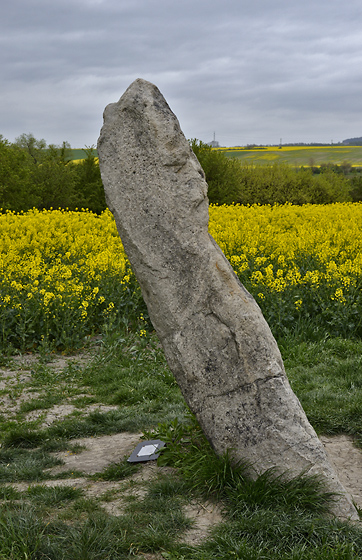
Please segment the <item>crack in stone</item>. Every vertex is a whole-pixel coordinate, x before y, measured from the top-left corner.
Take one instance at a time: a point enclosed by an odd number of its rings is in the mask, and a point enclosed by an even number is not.
[[[283,377],[282,373],[282,374],[269,376],[268,378],[259,378],[252,382],[239,384],[239,385],[232,389],[218,393],[214,392],[210,394],[205,395],[205,400],[209,398],[217,398],[231,395],[239,391],[247,391],[256,385],[259,392],[260,390],[259,385],[265,383],[269,382],[270,380],[277,379],[282,379]]]

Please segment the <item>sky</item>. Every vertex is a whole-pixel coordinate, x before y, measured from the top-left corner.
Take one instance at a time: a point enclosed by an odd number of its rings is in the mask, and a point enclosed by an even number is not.
[[[208,142],[215,138],[223,146],[304,142],[337,142],[362,135],[362,1],[358,0],[165,0],[11,0],[2,6],[0,24],[0,134],[11,142],[24,133],[57,145],[67,140],[74,149],[96,145],[102,123],[104,106],[117,100],[136,78],[148,79],[158,87],[178,119],[185,136]]]

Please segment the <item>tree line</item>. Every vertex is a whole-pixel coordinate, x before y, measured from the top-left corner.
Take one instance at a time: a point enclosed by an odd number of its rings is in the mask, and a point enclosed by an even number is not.
[[[18,212],[34,208],[42,209],[61,208],[72,210],[86,208],[95,213],[101,213],[106,207],[101,176],[95,149],[89,146],[84,149],[86,158],[78,162],[72,162],[72,149],[66,141],[60,146],[48,145],[44,139],[38,140],[31,134],[22,134],[12,144],[0,135],[0,207],[3,211],[10,210]],[[351,167],[346,164],[339,166],[327,165],[319,167],[294,168],[287,164],[278,163],[257,166],[229,158],[201,141],[195,139],[190,141],[191,146],[205,172],[209,188],[208,193],[210,204],[272,204],[289,202],[295,204],[317,203],[322,204],[337,202],[362,200],[362,176],[358,173],[351,173]]]
[[[85,147],[86,158],[78,163],[72,162],[72,151],[70,145],[65,141],[61,146],[49,145],[42,139],[37,141],[32,134],[23,134],[12,143],[0,136],[0,206],[3,210],[24,211],[33,208],[43,209],[60,208],[67,208],[71,210],[86,208],[96,213],[102,212],[106,207],[104,194],[99,167],[94,147]]]
[[[204,170],[209,187],[208,194],[211,203],[220,204],[282,204],[287,202],[298,205],[310,203],[315,204],[324,204],[337,202],[358,201],[362,200],[362,177],[360,172],[353,172],[351,165],[345,163],[340,165],[326,164],[319,167],[296,167],[283,163],[277,163],[262,165],[256,165],[225,156],[221,151],[214,150],[208,145],[195,139],[191,143],[192,148]]]

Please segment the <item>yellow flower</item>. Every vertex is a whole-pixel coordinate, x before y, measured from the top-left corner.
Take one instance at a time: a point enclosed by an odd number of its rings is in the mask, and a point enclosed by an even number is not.
[[[310,290],[339,304],[347,304],[351,293],[357,291],[362,275],[362,203],[340,203],[328,205],[250,205],[210,206],[209,232],[225,253],[236,273],[242,276],[256,292],[258,301],[264,300],[266,294],[284,294],[290,289],[294,309],[302,309],[303,292]],[[108,287],[113,283],[126,289],[134,279],[111,213],[107,211],[98,216],[90,212],[48,211],[32,210],[21,214],[6,212],[0,215],[0,286],[2,313],[7,306],[16,309],[19,317],[23,313],[34,313],[36,304],[41,307],[40,312],[48,317],[56,312],[58,317],[62,311],[84,318],[100,316],[91,309],[99,304],[105,306],[104,317],[111,316],[119,300],[110,302]],[[300,287],[300,296],[294,301],[294,293]],[[125,296],[121,287],[120,297]]]
[[[43,300],[44,304],[44,306],[48,306],[49,302],[55,297],[54,293],[50,292],[45,292]]]
[[[339,302],[345,304],[346,302],[346,298],[344,297],[343,290],[342,288],[337,288],[334,294],[334,295],[331,296],[331,299]]]

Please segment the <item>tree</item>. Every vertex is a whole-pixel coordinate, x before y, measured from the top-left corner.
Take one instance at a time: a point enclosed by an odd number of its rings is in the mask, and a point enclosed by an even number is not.
[[[24,150],[27,151],[33,160],[34,164],[38,164],[44,158],[45,152],[47,145],[45,140],[41,139],[37,140],[31,133],[27,134],[24,133],[15,139],[15,145]]]
[[[86,158],[74,165],[76,178],[74,187],[74,191],[72,201],[72,206],[80,208],[87,208],[96,213],[100,213],[106,209],[106,205],[104,192],[98,161],[95,152],[94,146],[86,146],[84,150],[86,154]]]
[[[19,211],[37,206],[41,199],[32,187],[32,160],[30,155],[16,145],[10,143],[0,135],[0,207],[4,210],[10,210]]]
[[[236,201],[238,194],[238,189],[240,170],[239,162],[235,160],[227,158],[221,151],[213,150],[209,145],[195,139],[192,139],[190,143],[193,151],[198,159],[204,171],[208,185],[208,196],[210,203],[219,204],[230,204]]]

